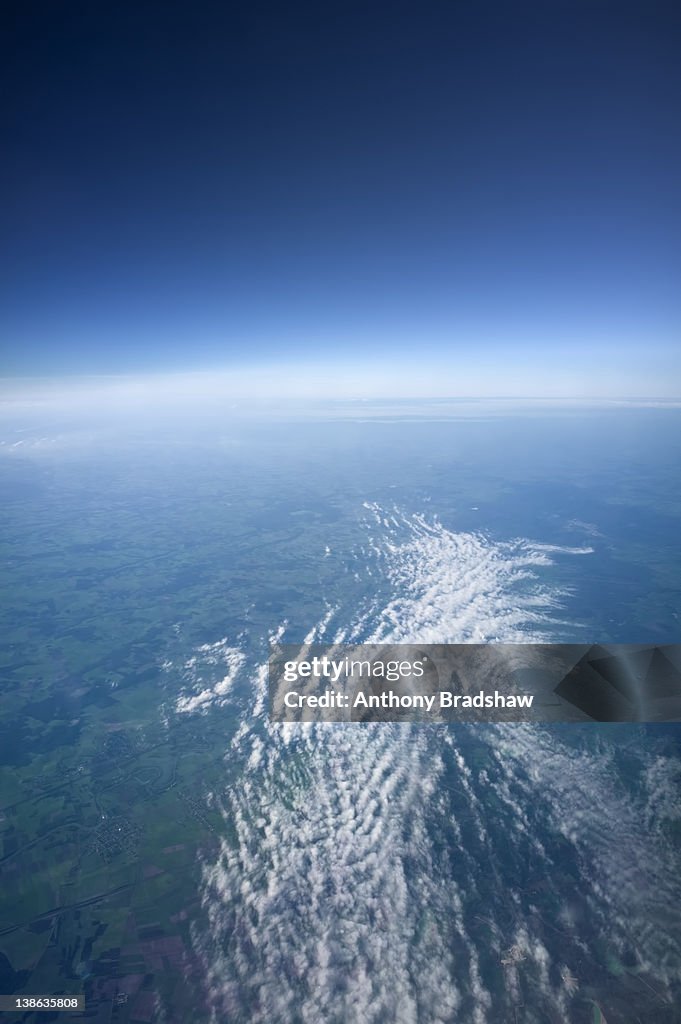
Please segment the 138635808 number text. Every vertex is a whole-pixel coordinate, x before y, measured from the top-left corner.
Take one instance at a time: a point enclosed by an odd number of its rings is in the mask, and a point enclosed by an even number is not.
[[[25,995],[15,994],[13,995],[0,995],[0,1011],[38,1011],[42,1010],[49,1011],[76,1011],[84,1009],[84,995]]]

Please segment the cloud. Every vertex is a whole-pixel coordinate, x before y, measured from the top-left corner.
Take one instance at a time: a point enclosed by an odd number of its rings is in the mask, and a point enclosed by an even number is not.
[[[196,651],[182,666],[181,673],[184,685],[175,700],[175,711],[181,714],[197,712],[205,712],[212,706],[221,706],[226,702],[236,678],[243,667],[246,660],[243,653],[229,644],[226,637],[214,643],[202,645]],[[214,679],[217,668],[220,678]],[[171,669],[173,664],[167,663],[166,668]]]
[[[461,643],[466,642],[540,642],[554,636],[559,623],[555,616],[565,592],[542,581],[540,571],[552,566],[552,555],[589,555],[593,548],[563,548],[519,539],[508,542],[494,542],[481,533],[451,532],[437,520],[420,515],[409,517],[393,512],[388,518],[379,506],[367,504],[367,508],[379,530],[377,538],[372,534],[370,544],[376,563],[390,585],[392,594],[371,626],[367,639],[373,642]],[[367,624],[360,619],[353,627],[353,636],[365,630]]]
[[[677,906],[678,855],[667,837],[665,822],[677,819],[677,761],[639,747],[629,752],[641,767],[637,789],[623,788],[615,768],[615,749],[604,732],[596,743],[531,726],[434,728],[390,724],[272,727],[264,716],[266,666],[247,672],[235,648],[226,640],[200,648],[186,663],[185,701],[201,697],[228,658],[249,684],[229,689],[230,711],[243,717],[228,754],[240,777],[222,796],[227,828],[219,853],[203,860],[202,900],[206,921],[193,927],[193,947],[206,966],[206,983],[215,1021],[281,1024],[335,1020],[356,1024],[512,1021],[517,1008],[526,1024],[569,1017],[575,979],[606,995],[613,987],[602,950],[613,963],[635,965],[628,981],[642,1006],[669,1008],[681,966]],[[373,575],[371,595],[329,605],[308,633],[307,642],[347,636],[389,642],[422,640],[464,642],[483,636],[508,641],[550,638],[563,628],[558,614],[565,594],[551,581],[555,559],[588,557],[589,548],[556,548],[521,538],[501,543],[483,535],[449,531],[436,519],[368,505],[365,549],[357,554]],[[285,624],[275,638],[286,639]]]
[[[477,919],[485,872],[499,852],[485,809],[490,784],[478,782],[468,752],[445,743],[446,736],[399,726],[277,728],[254,718],[237,732],[230,755],[242,765],[241,784],[225,793],[226,814],[237,841],[224,842],[219,857],[205,864],[203,899],[210,930],[194,932],[195,945],[207,962],[216,1019],[284,1021],[425,1022],[464,1020],[484,1024],[492,1009],[512,1012],[514,991],[504,986],[499,960],[503,943],[512,944],[513,933],[497,922],[492,938],[481,944]],[[385,588],[385,603],[370,602],[348,623],[351,604],[330,606],[308,634],[306,643],[347,631],[358,637],[393,641],[421,638],[425,629],[432,640],[471,640],[481,630],[508,640],[546,635],[561,594],[539,579],[557,555],[575,555],[522,541],[499,545],[480,535],[453,533],[434,520],[369,505],[366,527],[377,589]],[[444,809],[452,772],[457,781],[456,804],[466,812],[460,822]],[[446,844],[433,842],[444,813],[449,819]],[[265,679],[262,672],[252,681],[260,713]],[[518,833],[525,847],[534,846],[526,819]],[[508,792],[505,801],[509,818],[517,810]],[[229,934],[227,953],[218,952]],[[525,968],[539,976],[538,964]]]

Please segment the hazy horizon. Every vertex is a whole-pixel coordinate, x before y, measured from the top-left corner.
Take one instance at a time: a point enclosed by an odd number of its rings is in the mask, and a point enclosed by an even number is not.
[[[72,412],[108,408],[134,409],[139,406],[162,407],[171,402],[187,408],[199,402],[204,412],[214,403],[229,402],[229,408],[249,404],[255,407],[287,406],[292,403],[387,402],[498,402],[512,405],[542,403],[548,406],[574,405],[681,404],[681,389],[675,376],[666,377],[666,386],[655,387],[641,375],[628,389],[621,375],[610,379],[589,377],[581,388],[574,376],[558,376],[552,383],[512,372],[490,374],[486,386],[480,374],[424,371],[417,366],[394,369],[358,365],[354,372],[345,367],[309,366],[238,367],[213,371],[139,373],[0,376],[0,409],[10,410],[25,406],[59,407],[66,404]]]

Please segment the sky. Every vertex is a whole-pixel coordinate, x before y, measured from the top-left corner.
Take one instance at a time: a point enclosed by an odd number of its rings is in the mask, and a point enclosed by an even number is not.
[[[681,396],[679,271],[681,267],[681,7],[676,3],[543,0],[538,4],[469,2],[375,3],[29,3],[8,5],[1,58],[6,113],[0,179],[4,205],[0,273],[0,375],[7,377],[230,375],[257,391],[260,381],[347,381],[346,393]]]

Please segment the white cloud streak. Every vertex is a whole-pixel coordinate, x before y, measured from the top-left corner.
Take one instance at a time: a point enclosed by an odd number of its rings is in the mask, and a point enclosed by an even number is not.
[[[576,986],[566,978],[597,975],[591,939],[606,937],[614,957],[634,955],[651,986],[652,1005],[667,1006],[679,968],[679,926],[674,913],[674,858],[660,821],[676,816],[671,762],[650,758],[640,801],[635,806],[618,787],[610,748],[573,751],[553,732],[523,725],[474,731],[392,725],[271,727],[264,718],[265,669],[253,677],[253,695],[229,754],[242,766],[241,781],[223,796],[230,834],[216,857],[204,863],[203,900],[208,926],[194,929],[194,944],[206,965],[215,1022],[386,1024],[492,1024],[521,1012],[526,1023],[568,1018]],[[369,551],[377,574],[376,598],[350,620],[350,605],[329,607],[306,639],[325,640],[342,633],[383,642],[464,642],[481,639],[515,642],[551,638],[562,595],[548,580],[554,558],[587,556],[589,548],[560,549],[521,540],[500,544],[480,535],[452,533],[436,521],[369,506]],[[580,869],[579,885],[570,886],[564,875],[567,864]],[[224,657],[207,646],[189,670],[200,672],[201,657]],[[548,922],[546,905],[561,909]],[[510,948],[518,960],[504,967]]]

